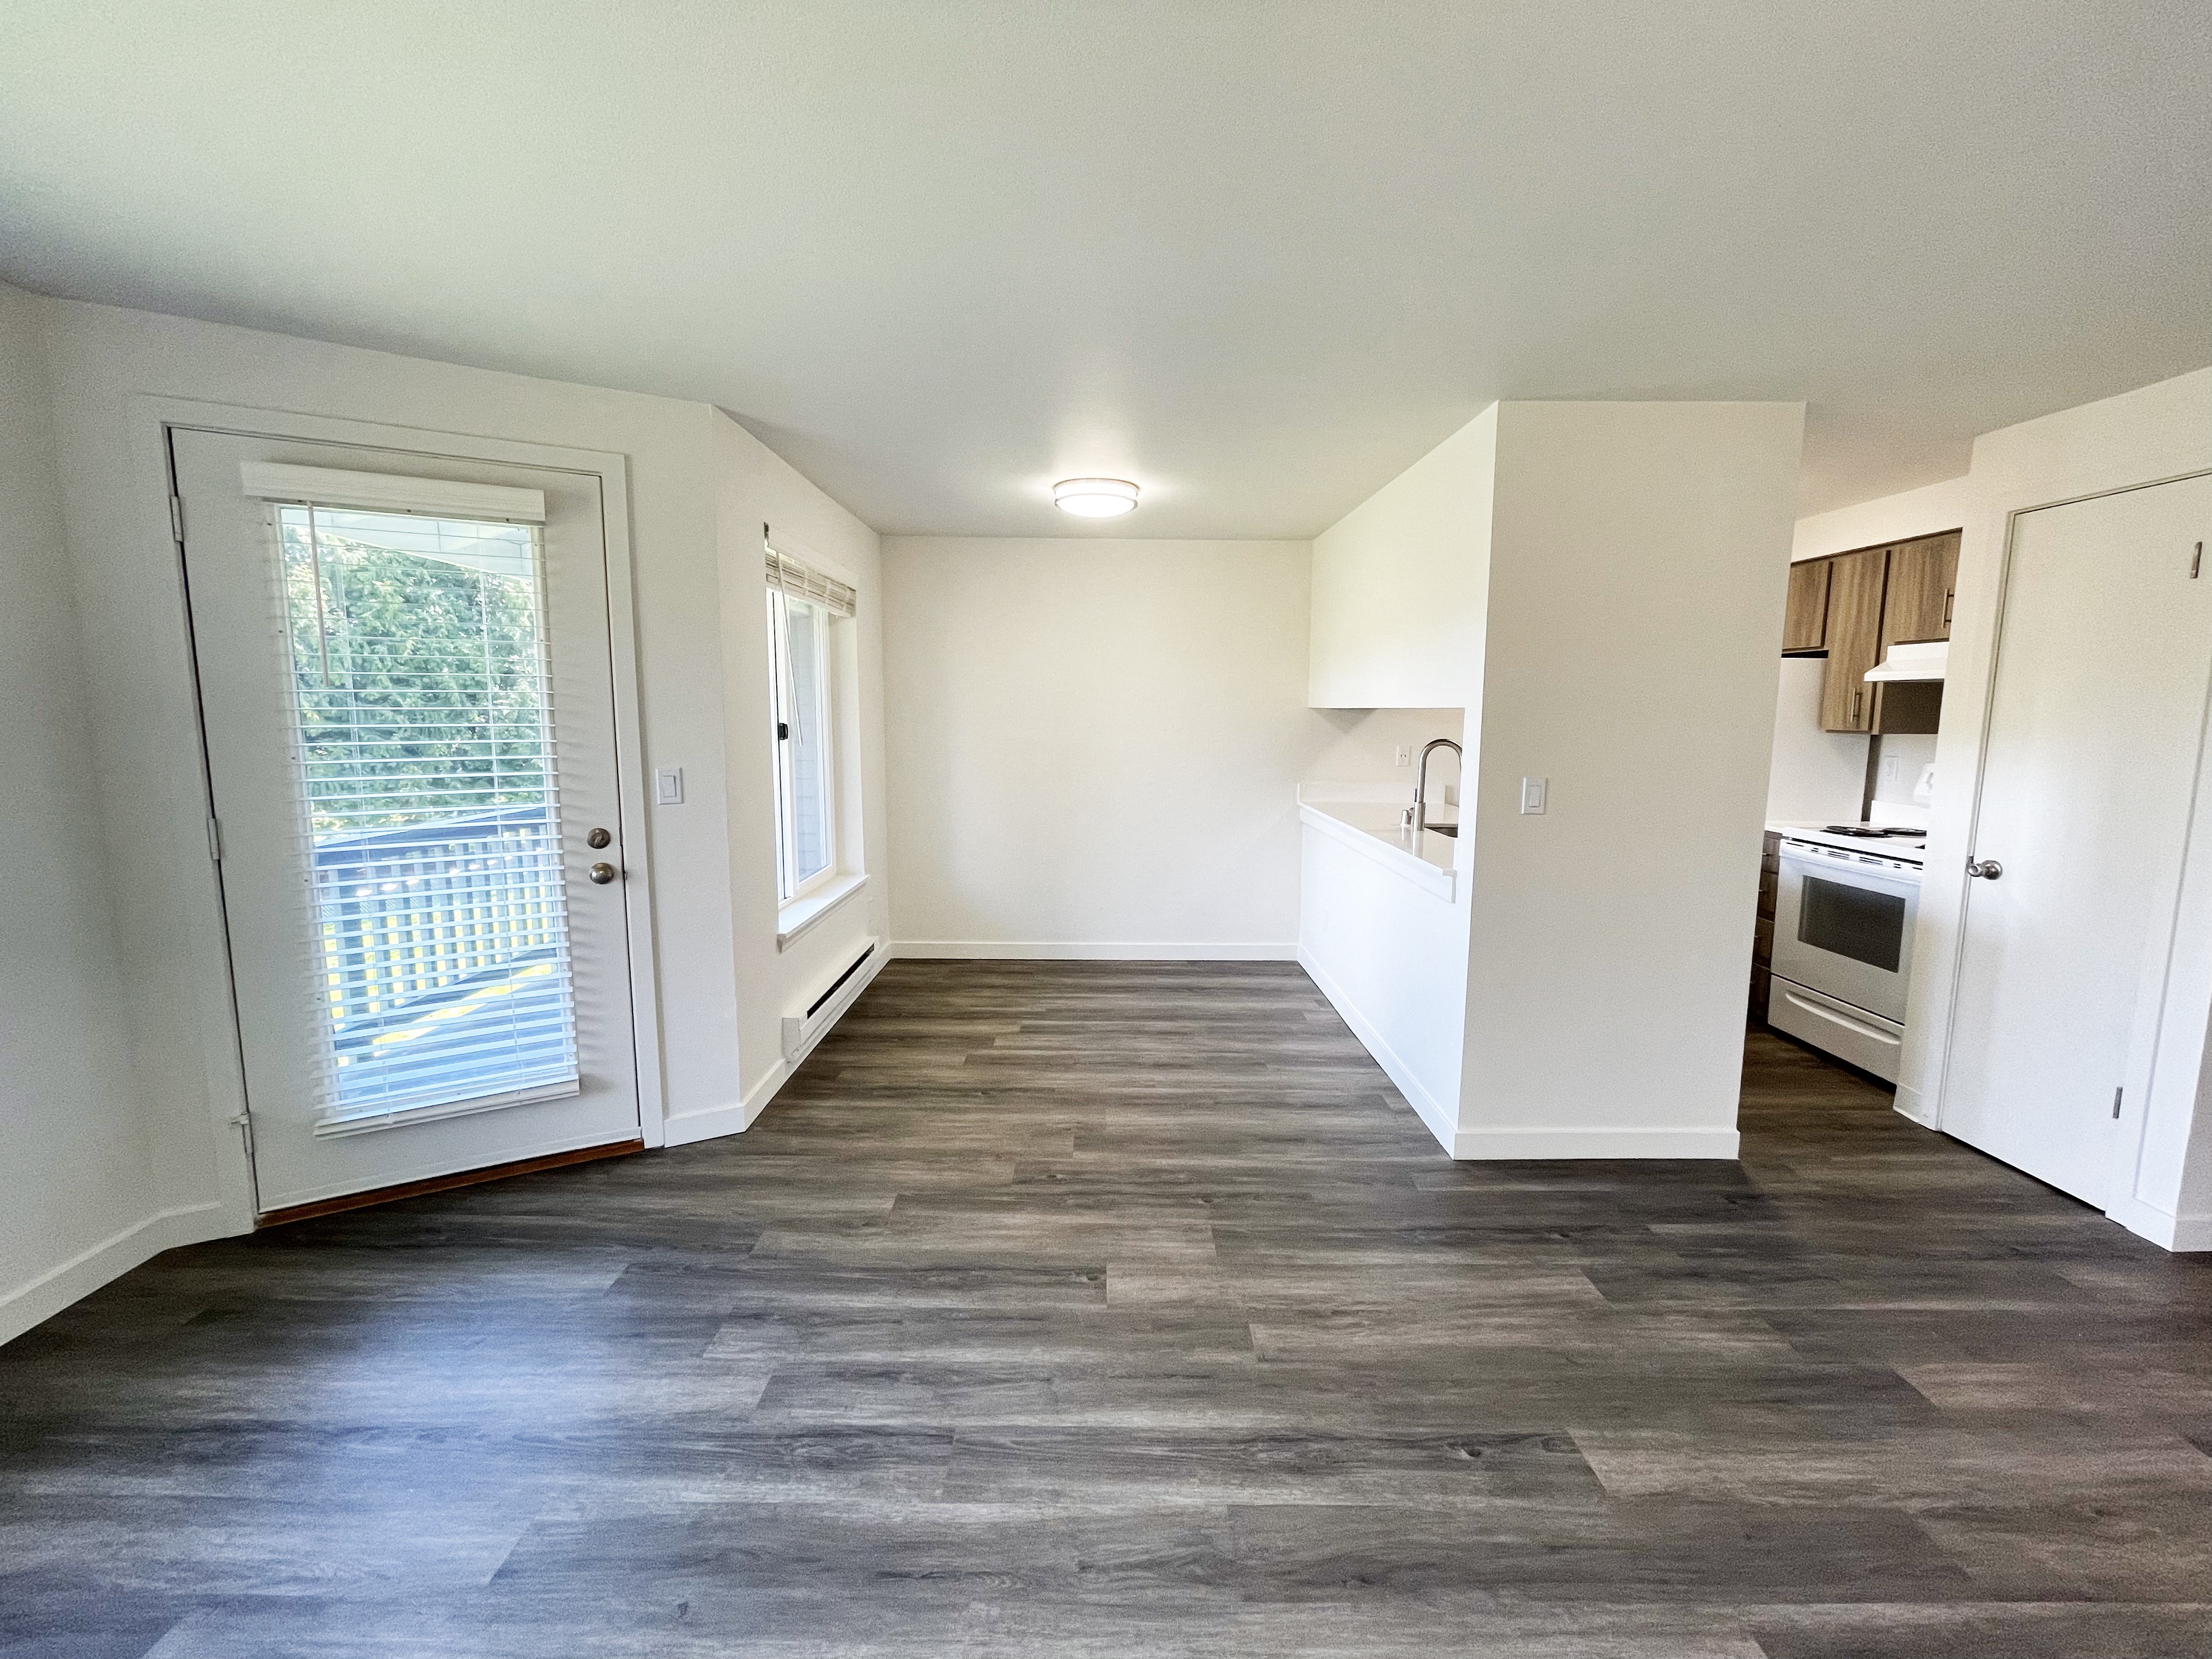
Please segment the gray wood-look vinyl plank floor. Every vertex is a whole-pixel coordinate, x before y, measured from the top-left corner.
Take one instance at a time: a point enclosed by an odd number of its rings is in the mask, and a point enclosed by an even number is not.
[[[1771,1036],[1748,1041],[1742,1163],[1450,1164],[1304,975],[1291,965],[896,962],[744,1136],[514,1180],[168,1253],[0,1351],[0,1654],[14,1659],[706,1656],[1330,1655],[1644,1659],[2179,1659],[2212,1656],[2212,1261],[2170,1257],[2036,1182],[1894,1115],[1885,1091]]]

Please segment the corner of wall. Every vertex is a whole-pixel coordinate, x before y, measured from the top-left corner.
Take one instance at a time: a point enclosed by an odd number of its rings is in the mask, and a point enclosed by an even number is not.
[[[1528,403],[1500,405],[1486,628],[1488,645],[1468,800],[1474,818],[1466,1034],[1455,1154],[1486,1157],[1734,1157],[1744,984],[1750,967],[1788,561],[1804,412],[1798,403]],[[1665,819],[1680,809],[1680,710],[1698,712],[1702,834],[1655,866],[1620,861],[1622,826]],[[1522,779],[1547,780],[1542,812],[1521,811]]]
[[[1478,700],[1485,636],[1480,617],[1485,600],[1500,404],[1493,403],[1316,538],[1312,543],[1308,702],[1312,708],[1472,708]]]
[[[130,1037],[130,1010],[96,767],[89,653],[71,568],[50,362],[54,302],[0,286],[0,690],[12,713],[0,732],[0,817],[10,859],[4,956],[0,956],[0,1071],[10,1142],[0,1185],[0,1341],[14,1336],[161,1249],[206,1233],[211,1204],[167,1211]]]
[[[669,1123],[671,1144],[740,1131],[756,1120],[794,1070],[781,1055],[781,1020],[830,963],[867,936],[889,939],[890,877],[883,728],[882,546],[878,535],[724,410],[712,415],[720,605],[722,756],[728,808],[726,858],[732,970],[738,992],[735,1035],[739,1099]],[[856,838],[867,885],[803,935],[779,947],[774,787],[769,762],[769,664],[763,602],[763,525],[800,557],[812,556],[852,581],[859,596],[836,689],[841,797],[860,793],[858,821],[840,810],[840,829],[846,858]]]

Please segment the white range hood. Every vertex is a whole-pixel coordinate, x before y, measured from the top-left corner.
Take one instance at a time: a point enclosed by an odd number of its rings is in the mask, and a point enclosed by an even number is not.
[[[1914,681],[1942,681],[1946,677],[1948,646],[1947,641],[1893,643],[1883,661],[1865,673],[1864,679],[1869,682]]]

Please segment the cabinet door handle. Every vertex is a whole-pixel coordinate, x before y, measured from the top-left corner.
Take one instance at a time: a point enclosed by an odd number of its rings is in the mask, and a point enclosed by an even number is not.
[[[1855,726],[1861,718],[1861,709],[1864,694],[1863,690],[1855,690],[1851,720]]]

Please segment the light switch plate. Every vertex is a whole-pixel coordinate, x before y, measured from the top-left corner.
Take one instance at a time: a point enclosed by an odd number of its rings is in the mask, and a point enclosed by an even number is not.
[[[1524,815],[1540,815],[1547,811],[1547,779],[1540,777],[1524,777],[1521,783],[1520,812]]]
[[[683,804],[684,799],[683,768],[678,767],[659,768],[655,775],[655,800],[657,805],[668,805]]]

